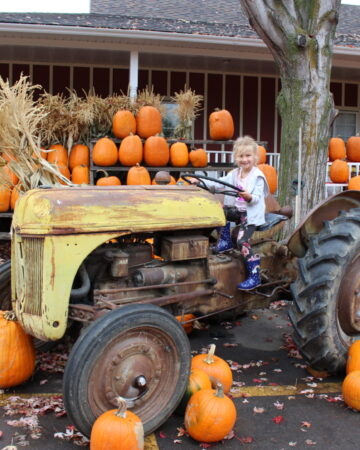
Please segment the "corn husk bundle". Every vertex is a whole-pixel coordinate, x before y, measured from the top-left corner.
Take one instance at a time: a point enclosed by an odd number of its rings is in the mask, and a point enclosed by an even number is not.
[[[188,89],[185,84],[184,89],[179,92],[175,92],[175,95],[170,99],[179,106],[176,111],[180,122],[176,127],[174,131],[175,137],[179,138],[188,139],[192,139],[192,126],[193,122],[198,115],[202,108],[201,107],[203,100],[203,96],[196,94],[194,90]]]
[[[60,178],[66,183],[70,183],[56,168],[41,157],[40,151],[43,138],[40,124],[47,114],[44,107],[33,100],[33,91],[41,86],[30,85],[27,77],[21,76],[19,80],[12,86],[0,77],[0,152],[10,158],[9,167],[17,176],[23,192],[41,185],[58,184]],[[11,187],[11,181],[2,175],[0,182],[3,186]],[[0,162],[3,166],[6,163],[3,158]]]

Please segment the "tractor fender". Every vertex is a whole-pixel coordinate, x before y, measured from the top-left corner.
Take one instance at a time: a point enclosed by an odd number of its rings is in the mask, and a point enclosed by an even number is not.
[[[311,236],[320,232],[323,228],[326,221],[332,220],[339,215],[340,211],[347,211],[351,209],[360,207],[360,191],[354,190],[348,190],[332,196],[326,199],[312,209],[294,231],[288,239],[287,244],[290,251],[297,257],[303,257],[308,249],[309,243]]]

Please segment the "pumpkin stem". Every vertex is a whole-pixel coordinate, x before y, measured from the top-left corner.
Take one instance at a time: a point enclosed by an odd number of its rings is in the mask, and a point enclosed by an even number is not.
[[[109,177],[108,171],[107,173],[104,169],[98,169],[96,172],[96,173],[101,172],[103,173],[105,177]]]
[[[215,352],[216,346],[215,344],[211,344],[210,347],[209,351],[205,359],[204,360],[205,363],[210,364],[214,363],[214,361],[215,361],[213,357]]]
[[[5,320],[10,321],[17,321],[17,319],[14,311],[6,311],[3,316]]]
[[[126,413],[127,407],[126,400],[123,398],[119,396],[120,397],[117,397],[116,401],[118,405],[118,408],[116,412],[114,413],[117,417],[126,418]]]
[[[216,385],[216,389],[215,396],[220,397],[218,398],[223,398],[225,396],[224,393],[223,386],[219,381]]]

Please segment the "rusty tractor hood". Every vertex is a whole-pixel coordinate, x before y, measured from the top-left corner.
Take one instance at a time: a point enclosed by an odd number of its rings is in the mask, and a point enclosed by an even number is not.
[[[288,247],[295,256],[299,257],[303,257],[307,250],[311,236],[320,232],[324,226],[324,221],[332,220],[339,215],[340,211],[347,211],[351,209],[360,207],[360,191],[354,190],[348,190],[334,195],[328,198],[312,209],[291,235],[287,243]]]
[[[114,186],[104,187],[92,186],[41,188],[28,191],[17,202],[13,218],[13,228],[19,235],[47,235],[107,232],[121,230],[127,230],[131,232],[153,231],[167,229],[185,229],[220,226],[225,224],[225,218],[221,204],[213,195],[197,187],[189,186]]]

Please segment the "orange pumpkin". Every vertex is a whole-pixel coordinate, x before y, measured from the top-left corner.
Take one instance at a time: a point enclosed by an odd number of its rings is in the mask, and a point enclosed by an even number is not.
[[[72,147],[72,148],[70,152],[69,159],[69,168],[71,171],[77,166],[84,165],[88,167],[89,167],[90,163],[90,159],[89,148],[85,145],[81,144],[77,144]]]
[[[160,136],[151,136],[146,139],[144,146],[144,161],[148,166],[153,167],[162,167],[167,165],[169,161],[169,156],[170,156],[168,143],[167,143],[166,139]]]
[[[236,409],[233,401],[225,395],[219,383],[216,390],[212,389],[202,389],[195,393],[190,399],[186,407],[184,424],[187,431],[192,438],[201,442],[216,442],[222,440],[233,429],[236,419]]]
[[[136,121],[135,117],[131,111],[125,110],[119,110],[114,114],[112,121],[112,130],[115,137],[122,139],[130,135],[136,133]]]
[[[19,179],[15,173],[10,168],[8,164],[5,164],[7,165],[1,167],[0,170],[0,179],[3,178],[7,181],[6,182],[12,185],[16,185],[19,181]]]
[[[207,373],[200,369],[192,369],[190,373],[188,384],[184,395],[176,411],[179,414],[184,414],[186,407],[191,396],[197,392],[202,389],[211,389],[212,387],[210,379]]]
[[[111,166],[116,164],[118,160],[118,150],[115,144],[111,139],[106,137],[98,139],[93,148],[92,154],[92,158],[95,165],[102,166]]]
[[[349,180],[348,187],[349,190],[360,190],[360,175],[353,177]]]
[[[177,142],[173,144],[172,144],[170,148],[170,162],[172,166],[177,167],[184,167],[188,165],[189,161],[189,153],[188,148],[186,144],[182,142]]]
[[[59,144],[51,145],[49,150],[53,150],[49,152],[48,153],[47,159],[49,163],[50,163],[58,165],[68,165],[68,154],[67,150],[64,146]]]
[[[222,110],[217,109],[209,115],[209,130],[210,138],[214,140],[227,140],[232,138],[234,134],[234,124],[232,116],[230,112],[224,109]]]
[[[116,176],[109,176],[109,175],[106,171],[102,170],[100,170],[96,172],[103,172],[104,174],[104,176],[99,178],[96,182],[96,185],[99,186],[110,186],[121,185],[121,183],[120,179]]]
[[[331,163],[329,174],[330,180],[335,183],[348,183],[349,179],[349,167],[347,162],[339,159],[338,159]]]
[[[0,212],[7,212],[10,208],[11,191],[8,187],[1,185],[0,186]]]
[[[71,177],[69,167],[68,169],[67,165],[66,165],[61,164],[57,165],[57,168],[60,173],[69,180],[70,180]],[[67,183],[59,178],[58,177],[58,181],[60,184],[67,185]]]
[[[40,151],[40,157],[46,160],[47,160],[48,154],[42,147],[39,151]],[[34,152],[32,154],[32,158],[37,159],[38,159],[38,155],[37,155],[34,150]]]
[[[147,169],[144,167],[138,164],[130,168],[127,174],[127,179],[126,184],[129,185],[151,185],[151,180],[150,175]]]
[[[354,162],[360,162],[360,136],[352,136],[347,140],[346,147],[346,155],[348,160]]]
[[[120,145],[119,150],[119,155],[118,153],[120,163],[124,166],[133,166],[137,164],[142,162],[143,156],[143,145],[141,140],[139,136],[135,135],[129,135],[123,139]]]
[[[142,423],[140,419],[137,415],[126,409],[126,401],[120,397],[118,399],[119,408],[107,411],[99,416],[94,423],[91,431],[90,442],[90,450],[144,450],[144,432]]]
[[[209,351],[207,355],[201,354],[197,355],[192,358],[191,366],[192,370],[193,368],[200,369],[206,372],[209,376],[213,386],[216,386],[216,383],[220,382],[222,385],[225,393],[229,392],[232,385],[233,379],[231,370],[229,366],[226,361],[219,357],[214,354],[216,347],[213,343],[212,345],[211,343]]]
[[[259,164],[257,167],[263,172],[268,183],[271,195],[272,193],[273,195],[276,191],[278,186],[278,177],[276,169],[272,166],[267,164]]]
[[[154,135],[161,133],[162,129],[162,124],[161,115],[160,111],[156,108],[152,106],[142,106],[139,110],[136,116],[136,126],[137,134],[142,138],[147,138]]]
[[[15,314],[11,311],[0,311],[0,338],[1,342],[0,363],[0,387],[1,389],[15,386],[24,382],[32,375],[35,365],[35,352],[31,337],[27,335],[21,326],[16,320]]]
[[[190,162],[193,167],[206,167],[208,163],[207,152],[203,149],[193,149],[195,150],[191,150],[189,156]]]
[[[345,144],[344,140],[338,137],[334,137],[329,140],[328,151],[329,159],[330,161],[334,161],[337,159],[345,159],[346,155]]]
[[[360,412],[360,370],[354,370],[347,374],[343,382],[342,387],[342,393],[344,401],[349,407],[354,409]]]
[[[186,314],[184,315],[179,315],[174,317],[177,319],[181,324],[181,322],[185,322],[189,320],[196,319],[196,316],[192,314]],[[186,323],[182,324],[183,327],[186,333],[186,334],[190,334],[193,330],[193,327],[194,323],[192,322],[188,322],[190,323]]]
[[[153,179],[151,184],[154,185],[176,185],[176,181],[174,177],[170,175],[169,176],[169,182],[163,183],[162,181],[161,183],[156,181],[155,176]]]
[[[79,166],[75,166],[71,174],[71,181],[75,184],[79,184],[77,185],[84,184],[90,184],[90,177],[89,170],[88,166],[84,165],[77,165]]]
[[[258,145],[258,164],[264,164],[266,163],[267,153],[265,147],[261,145]]]
[[[356,370],[360,370],[360,340],[356,340],[358,341],[353,342],[349,348],[346,368],[346,372],[347,374],[351,372]]]

